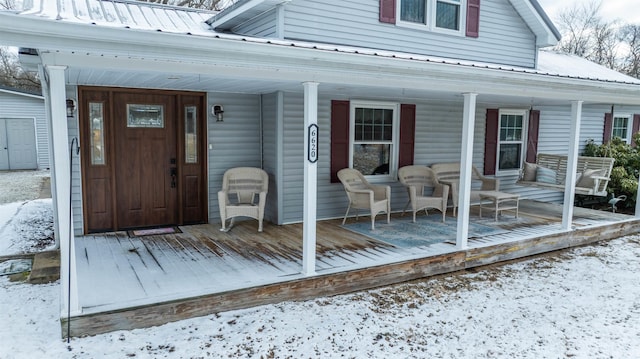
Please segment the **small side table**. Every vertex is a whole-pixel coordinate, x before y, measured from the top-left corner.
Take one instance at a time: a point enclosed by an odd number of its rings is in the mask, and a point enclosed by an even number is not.
[[[511,210],[515,209],[515,217],[518,218],[519,198],[519,194],[514,194],[496,191],[480,191],[479,194],[480,199],[480,203],[479,216],[482,217],[482,210],[483,208],[495,211],[495,220],[498,221],[498,216],[501,211],[507,210]],[[488,203],[485,203],[485,200],[488,200]]]

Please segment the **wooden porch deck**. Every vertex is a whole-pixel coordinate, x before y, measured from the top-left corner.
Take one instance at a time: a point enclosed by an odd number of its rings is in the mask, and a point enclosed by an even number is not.
[[[469,248],[461,251],[455,248],[455,237],[445,242],[420,247],[400,248],[345,229],[339,220],[322,221],[317,224],[317,276],[308,277],[302,276],[302,224],[279,226],[265,223],[264,232],[258,234],[256,221],[239,222],[229,233],[220,232],[216,224],[181,227],[182,233],[133,237],[124,232],[76,237],[78,291],[82,314],[71,317],[71,336],[88,335],[116,330],[150,326],[217,312],[288,300],[297,300],[360,290],[502,261],[622,236],[640,230],[640,221],[631,216],[578,208],[574,210],[574,231],[564,232],[560,228],[561,206],[524,200],[520,204],[520,221],[483,222],[505,229],[505,233],[469,240]],[[63,336],[66,336],[66,320],[62,320]],[[471,221],[481,220],[472,212]]]

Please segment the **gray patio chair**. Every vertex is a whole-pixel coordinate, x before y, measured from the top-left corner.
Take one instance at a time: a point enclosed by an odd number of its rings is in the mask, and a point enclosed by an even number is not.
[[[411,206],[413,215],[413,222],[416,222],[416,212],[424,209],[426,214],[428,215],[427,209],[433,208],[442,212],[442,220],[445,222],[446,211],[449,192],[449,186],[439,183],[435,173],[429,167],[423,166],[406,166],[399,169],[398,174],[399,180],[407,189],[409,196],[409,201],[403,211],[403,215],[409,205]],[[429,187],[433,188],[433,193],[429,196],[425,196],[425,187]]]
[[[358,217],[357,209],[362,209],[369,210],[371,214],[371,230],[375,229],[375,216],[379,213],[386,212],[387,216],[387,223],[390,223],[390,186],[376,185],[370,184],[359,170],[348,168],[338,171],[337,176],[343,185],[349,200],[349,204],[342,223],[344,225],[347,217],[351,208],[356,209],[356,220]]]
[[[268,176],[266,172],[260,168],[244,167],[228,169],[223,176],[222,190],[218,192],[218,197],[220,214],[222,225],[221,231],[227,231],[233,227],[235,217],[250,217],[259,221],[258,231],[262,233],[263,227],[263,223],[264,211],[268,189]],[[227,219],[232,219],[228,229],[225,224]]]

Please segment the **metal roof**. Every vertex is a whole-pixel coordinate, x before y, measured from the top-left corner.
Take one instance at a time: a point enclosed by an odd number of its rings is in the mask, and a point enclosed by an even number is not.
[[[23,14],[58,20],[98,25],[177,33],[196,34],[208,33],[212,31],[205,21],[215,15],[217,12],[173,6],[127,0],[25,0]]]

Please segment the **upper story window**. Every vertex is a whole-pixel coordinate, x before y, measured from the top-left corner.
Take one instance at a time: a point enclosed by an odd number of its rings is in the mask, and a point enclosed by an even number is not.
[[[631,143],[631,136],[632,134],[630,116],[628,115],[618,115],[616,114],[613,119],[612,130],[612,137],[617,137],[621,139],[626,143]]]
[[[462,22],[465,5],[466,0],[399,0],[397,3],[399,7],[398,12],[400,16],[399,18],[400,22],[408,25],[423,25],[432,30],[440,30],[448,32],[454,32],[462,34]]]
[[[351,153],[350,157],[351,167],[358,170],[365,175],[391,176],[397,169],[398,143],[399,139],[398,132],[398,105],[391,103],[363,102],[351,102],[351,129]]]
[[[504,171],[519,170],[522,166],[525,141],[525,134],[527,114],[526,110],[500,110],[499,117],[498,132],[498,148],[497,165],[498,171]]]

